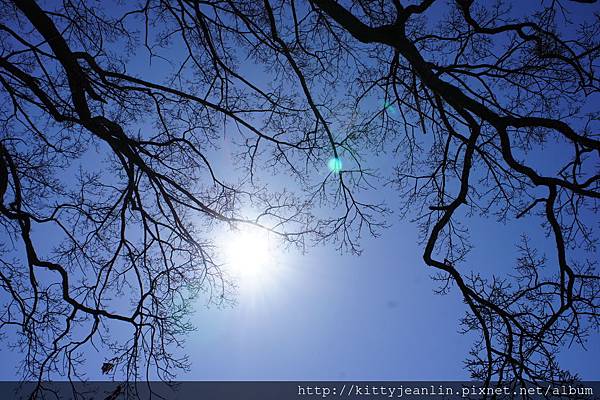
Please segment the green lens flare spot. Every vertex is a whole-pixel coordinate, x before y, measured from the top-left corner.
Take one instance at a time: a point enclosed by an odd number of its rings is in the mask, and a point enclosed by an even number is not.
[[[328,162],[328,167],[331,172],[335,174],[339,173],[342,169],[342,162],[340,158],[333,157],[335,158],[331,158]]]
[[[397,110],[393,103],[388,102],[384,102],[384,109],[387,113],[391,115],[395,115],[397,112]]]

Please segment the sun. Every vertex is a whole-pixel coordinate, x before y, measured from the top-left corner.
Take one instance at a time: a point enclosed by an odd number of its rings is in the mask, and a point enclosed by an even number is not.
[[[250,227],[244,227],[230,231],[225,239],[224,248],[225,262],[229,271],[236,277],[243,281],[257,281],[264,280],[268,275],[274,264],[274,244],[267,231],[263,229]]]

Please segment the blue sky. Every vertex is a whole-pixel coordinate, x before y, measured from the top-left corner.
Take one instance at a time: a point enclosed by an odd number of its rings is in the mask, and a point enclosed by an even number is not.
[[[241,290],[238,307],[227,310],[198,311],[199,331],[190,337],[186,346],[195,364],[188,376],[193,379],[262,379],[299,379],[322,380],[330,379],[435,380],[469,379],[468,373],[463,368],[463,361],[471,345],[471,337],[459,333],[459,319],[466,310],[456,290],[445,296],[434,295],[436,284],[429,279],[430,272],[421,259],[415,245],[417,234],[413,224],[398,221],[379,238],[366,240],[364,253],[361,257],[342,256],[327,248],[312,249],[308,255],[287,254],[279,268],[286,270],[258,292]],[[597,335],[588,344],[588,352],[575,347],[565,350],[561,358],[565,365],[585,379],[600,379],[597,362],[600,357],[600,341]],[[481,265],[496,269],[502,259],[509,261],[515,254],[500,247],[492,246],[474,250],[473,260]],[[521,231],[513,227],[480,225],[473,230],[473,235],[487,235],[493,241],[502,239],[509,246],[511,237],[517,239]]]
[[[439,380],[468,379],[468,374],[463,368],[463,361],[471,345],[471,337],[459,333],[459,319],[466,309],[456,290],[445,296],[434,295],[436,284],[429,279],[430,272],[421,259],[416,245],[417,233],[414,225],[406,221],[397,221],[377,239],[365,239],[363,256],[342,255],[328,247],[313,248],[304,256],[292,250],[277,256],[277,278],[258,288],[240,286],[237,306],[225,308],[206,308],[202,299],[198,299],[198,310],[192,318],[198,329],[187,337],[184,351],[188,353],[192,362],[191,371],[180,375],[182,379],[207,380]],[[588,352],[575,346],[563,352],[561,361],[584,379],[593,380],[600,379],[597,362],[600,357],[600,339],[597,334],[588,344]],[[1,348],[0,379],[14,380],[16,362],[20,355]],[[491,238],[516,237],[522,231],[498,224],[491,233],[488,224],[474,229],[473,235],[488,234]],[[492,253],[495,258],[505,252],[508,260],[515,255],[496,246],[473,250],[475,259],[489,265]],[[102,354],[89,353],[89,366],[102,362]],[[90,377],[102,378],[94,369],[90,368]]]

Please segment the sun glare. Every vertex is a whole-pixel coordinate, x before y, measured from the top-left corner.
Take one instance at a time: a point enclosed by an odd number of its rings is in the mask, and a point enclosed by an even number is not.
[[[228,233],[226,242],[224,246],[226,262],[229,270],[233,275],[243,281],[242,284],[249,281],[260,281],[265,279],[268,275],[273,267],[274,261],[274,246],[267,232],[261,229],[245,227],[244,228],[232,231]]]

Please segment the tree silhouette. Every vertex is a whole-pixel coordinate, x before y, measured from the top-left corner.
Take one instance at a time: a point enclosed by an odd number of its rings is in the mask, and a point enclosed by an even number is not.
[[[101,371],[134,381],[155,375],[168,380],[188,362],[172,351],[192,327],[186,318],[194,297],[203,291],[214,304],[229,300],[229,286],[214,255],[211,233],[218,225],[256,225],[297,246],[328,241],[342,250],[360,252],[358,239],[362,233],[377,235],[391,210],[413,218],[421,225],[424,262],[438,273],[441,294],[458,287],[469,310],[461,325],[478,337],[466,364],[474,378],[486,381],[565,381],[574,377],[559,367],[555,355],[568,340],[582,343],[598,325],[599,285],[594,259],[599,190],[598,67],[600,28],[598,9],[591,5],[585,22],[572,15],[573,1],[545,1],[524,12],[508,3],[465,0],[405,2],[399,0],[221,1],[175,0],[112,5],[72,0],[37,4],[34,0],[2,1],[0,75],[2,88],[0,153],[0,220],[4,231],[0,275],[5,302],[1,328],[17,332],[24,356],[23,377],[40,380],[59,372],[78,379],[85,348],[96,344],[111,351]],[[468,216],[490,216],[488,223],[525,218],[542,225],[557,252],[547,260],[524,236],[513,272],[486,276],[476,266],[469,270]],[[244,171],[242,179],[221,177],[209,155],[227,145],[238,151],[233,161]],[[548,169],[532,162],[548,142],[558,142],[565,156]],[[368,157],[386,151],[396,167],[388,177],[368,167]],[[399,203],[385,206],[372,189],[383,181],[399,190]],[[284,174],[291,183],[284,189],[261,179],[262,170]],[[248,203],[260,212],[251,218],[242,211]],[[318,172],[329,163],[331,172],[324,177]]]

